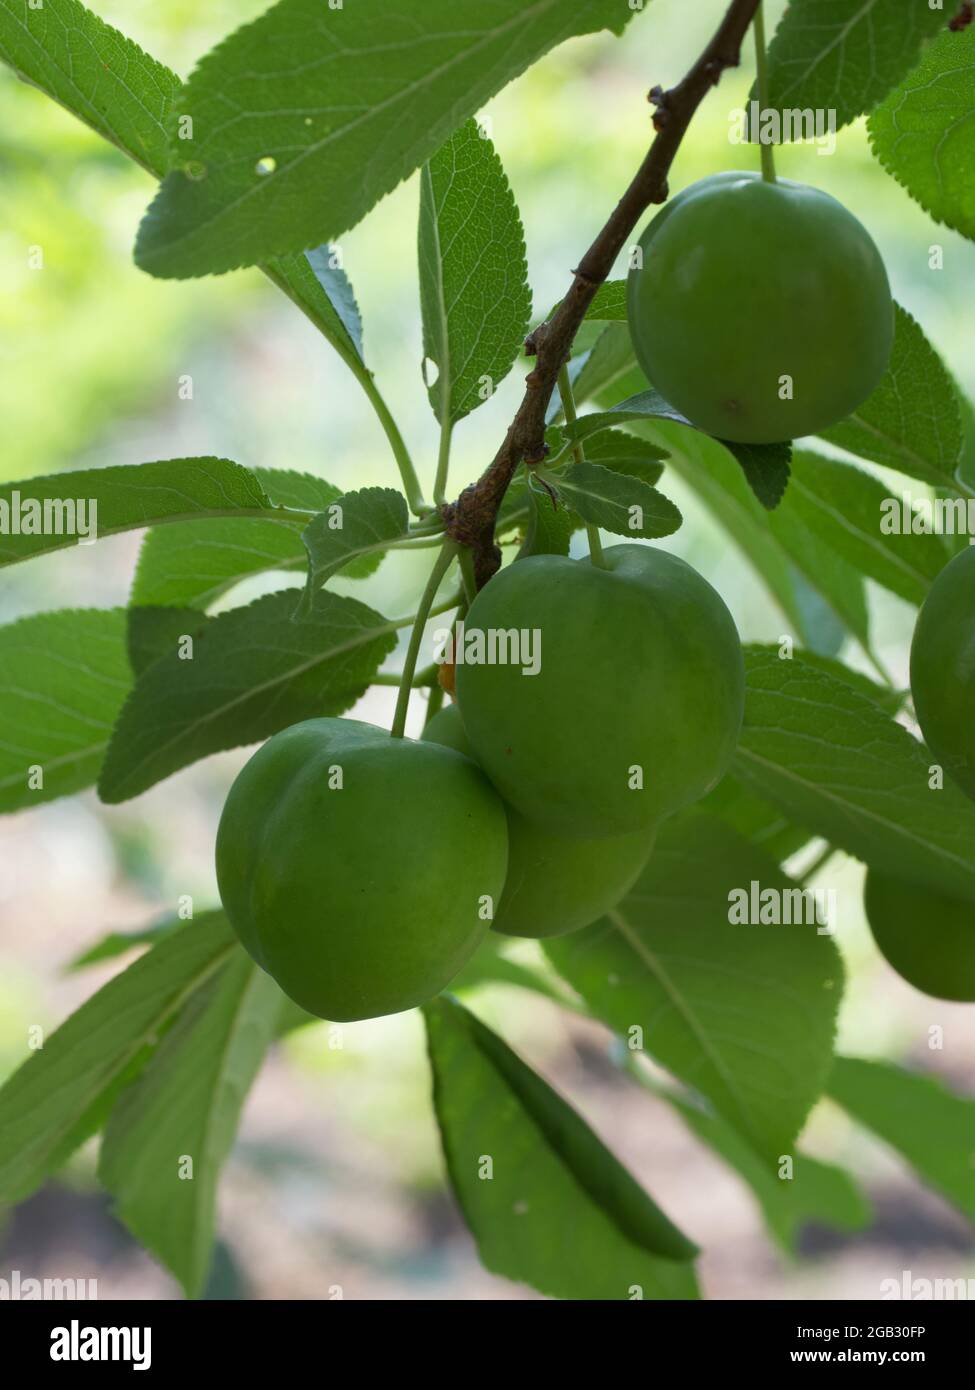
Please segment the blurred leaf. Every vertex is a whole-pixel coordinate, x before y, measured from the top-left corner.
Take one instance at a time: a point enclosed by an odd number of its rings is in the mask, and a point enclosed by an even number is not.
[[[769,1162],[790,1150],[830,1071],[836,1015],[842,994],[843,969],[834,941],[813,925],[742,925],[730,922],[731,894],[754,884],[781,891],[795,888],[770,857],[719,820],[696,811],[673,817],[661,826],[656,846],[639,880],[616,909],[585,930],[543,943],[555,968],[613,1031],[625,1037],[638,1027],[646,1054],[710,1100],[722,1116]]]
[[[573,359],[568,368],[575,398],[579,405],[593,399],[617,382],[625,379],[637,366],[627,321],[609,324],[598,338],[591,350]],[[555,392],[551,411],[554,419],[562,412]]]
[[[98,1177],[115,1199],[115,1212],[134,1235],[175,1275],[191,1298],[203,1289],[210,1263],[214,1231],[217,1186],[222,1165],[231,1150],[243,1104],[275,1033],[280,1007],[280,991],[275,982],[239,950],[188,1000],[138,1079],[124,1091],[107,1121],[98,1165]]]
[[[105,1098],[115,1099],[120,1081],[130,1079],[132,1063],[143,1060],[183,1004],[222,967],[236,949],[235,940],[221,913],[212,913],[186,924],[133,963],[82,1005],[0,1089],[0,1203],[19,1201],[40,1184],[92,1131],[92,1115],[103,1116]]]
[[[75,0],[43,0],[42,6],[27,0],[0,0],[0,59],[159,178],[170,168],[168,126],[176,94],[182,85],[179,78]]]
[[[839,129],[874,107],[917,63],[923,43],[947,23],[943,8],[933,9],[925,2],[905,5],[903,0],[791,0],[769,46],[769,106],[781,112],[795,109],[834,112]],[[753,89],[750,100],[757,100],[757,90]]]
[[[65,968],[69,974],[96,964],[100,964],[142,946],[152,946],[182,927],[182,923],[179,918],[169,917],[142,929],[130,932],[111,932],[91,947],[74,957]]]
[[[837,1057],[828,1090],[830,1097],[845,1109],[854,1120],[868,1128],[902,1155],[924,1182],[952,1201],[970,1220],[975,1223],[975,1169],[971,1160],[975,1150],[975,1100],[953,1094],[940,1079],[907,1071],[886,1062]]]
[[[526,989],[539,994],[563,1006],[566,1000],[540,971],[510,959],[503,952],[505,937],[490,931],[488,936],[462,970],[450,982],[450,992],[455,993],[490,985],[506,985]]]
[[[562,472],[549,474],[549,481],[556,486],[561,497],[585,522],[616,534],[632,538],[653,539],[672,534],[681,526],[681,513],[669,499],[642,480],[626,476],[594,463],[584,462],[571,464]]]
[[[14,811],[81,790],[95,781],[115,720],[133,683],[126,645],[127,621],[125,609],[106,610],[63,610],[26,617],[0,630],[0,704],[3,710],[3,734],[0,743],[0,812]],[[44,785],[34,788],[29,785],[30,768],[41,768]]]
[[[936,485],[953,480],[963,446],[957,392],[940,359],[915,320],[901,306],[895,304],[895,338],[890,364],[878,387],[855,414],[824,432],[821,437],[853,454]]]
[[[975,806],[948,781],[940,791],[929,789],[930,753],[903,727],[851,685],[803,661],[800,655],[785,661],[766,651],[746,651],[747,690],[744,721],[734,765],[735,774],[762,796],[779,805],[791,819],[872,866],[965,899],[975,899]]]
[[[532,312],[523,229],[513,194],[494,147],[472,119],[453,133],[422,170],[419,229],[419,271],[424,357],[437,365],[438,376],[426,391],[437,419],[452,426],[486,401],[510,371],[525,340]]]
[[[99,796],[109,804],[127,800],[191,763],[216,752],[260,741],[281,729],[307,718],[341,714],[363,694],[377,668],[395,646],[396,625],[357,601],[325,591],[316,593],[310,613],[295,616],[296,593],[287,589],[214,617],[195,642],[193,660],[183,660],[176,652],[159,660],[140,675],[118,719],[99,779]]]
[[[310,522],[301,537],[308,556],[308,581],[303,600],[303,612],[309,611],[315,591],[353,560],[384,554],[392,542],[407,536],[409,524],[408,506],[405,497],[394,488],[371,487],[347,493],[338,498]]]
[[[698,805],[700,810],[723,821],[738,833],[756,844],[771,858],[780,863],[807,844],[811,836],[806,829],[790,822],[780,809],[743,786],[732,774],[726,774],[717,785]]]
[[[884,167],[934,219],[975,240],[975,183],[973,179],[971,122],[975,119],[975,27],[957,33],[945,32],[925,50],[919,64],[870,116],[868,127],[873,151]],[[946,15],[937,12],[943,25]],[[905,17],[899,12],[897,26]]]
[[[538,0],[527,9],[519,0],[496,0],[486,9],[481,0],[400,0],[332,9],[315,0],[281,0],[257,20],[239,29],[201,60],[180,98],[181,113],[192,117],[197,139],[179,143],[206,173],[195,180],[176,170],[166,178],[142,225],[137,245],[137,262],[155,275],[182,277],[224,271],[332,240],[352,227],[386,194],[430,158],[461,123],[551,48],[570,37],[607,28],[620,34],[633,13],[615,0]],[[377,73],[377,52],[382,54],[381,76]]]
[[[450,1180],[485,1267],[496,1274],[530,1284],[552,1298],[632,1299],[637,1286],[641,1298],[696,1298],[692,1259],[696,1251],[575,1112],[495,1034],[454,1001],[444,997],[424,1007],[434,1085],[434,1101]],[[491,1162],[490,1176],[484,1176],[485,1162]]]

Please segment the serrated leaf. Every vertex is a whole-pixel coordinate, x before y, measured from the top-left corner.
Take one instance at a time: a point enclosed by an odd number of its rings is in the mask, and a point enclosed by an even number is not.
[[[6,523],[0,530],[0,566],[16,563],[38,555],[75,545],[81,537],[90,540],[165,522],[170,524],[196,517],[266,514],[273,506],[253,472],[235,463],[219,458],[191,458],[68,472],[0,485],[0,516]]]
[[[598,465],[628,477],[638,479],[652,486],[658,482],[664,471],[662,460],[668,456],[666,450],[623,430],[609,429],[586,441],[585,454],[587,462]]]
[[[741,925],[729,921],[732,891],[749,891],[753,881],[782,892],[795,887],[769,856],[722,822],[696,811],[665,821],[642,876],[619,906],[590,928],[544,943],[554,967],[613,1031],[626,1037],[639,1026],[646,1053],[709,1100],[767,1163],[789,1152],[830,1072],[836,1016],[843,990],[843,967],[833,940],[814,925]]]
[[[194,608],[146,607],[126,608],[127,650],[132,673],[136,677],[161,657],[175,651],[186,638],[195,638],[207,623],[206,615]]]
[[[275,982],[238,949],[215,976],[205,983],[184,1006],[137,1080],[122,1093],[105,1126],[98,1168],[99,1179],[115,1199],[115,1212],[137,1238],[173,1273],[190,1297],[198,1295],[206,1279],[213,1245],[217,1186],[221,1169],[233,1143],[243,1103],[277,1031],[281,994]]]
[[[975,806],[948,781],[942,790],[929,789],[930,754],[905,728],[850,685],[796,657],[784,661],[765,651],[745,651],[747,685],[744,721],[734,765],[735,774],[760,795],[777,804],[793,820],[870,865],[904,878],[965,899],[975,899]]]
[[[309,251],[273,258],[262,267],[275,284],[286,293],[319,330],[362,384],[368,385],[370,375],[364,363],[361,317],[351,284],[343,269],[337,264],[333,248],[327,244]]]
[[[0,0],[0,59],[159,178],[171,167],[167,126],[181,79],[75,0],[44,0],[41,6],[25,0]]]
[[[308,609],[313,593],[332,576],[355,560],[383,555],[392,542],[407,535],[409,524],[408,505],[403,495],[394,489],[374,487],[343,494],[310,523],[301,536],[308,557],[309,575],[303,603],[304,612]]]
[[[127,611],[115,610],[63,610],[26,617],[0,630],[0,703],[3,731],[0,741],[0,812],[15,811],[79,791],[95,781],[117,715],[131,687],[132,677],[127,651]],[[43,785],[33,787],[32,767],[42,769]]]
[[[975,240],[975,146],[971,134],[975,111],[975,28],[970,27],[962,32],[944,32],[924,53],[919,64],[870,116],[868,127],[873,151],[884,167],[934,219]]]
[[[74,1012],[13,1075],[0,1090],[0,1203],[22,1200],[69,1156],[73,1146],[89,1136],[124,1082],[131,1079],[134,1065],[143,1063],[182,1005],[218,971],[238,947],[221,913],[212,913],[186,924],[112,980]]]
[[[443,997],[424,1008],[434,1087],[434,1100],[449,1177],[484,1264],[491,1271],[531,1285],[554,1298],[630,1299],[637,1285],[645,1298],[695,1298],[696,1288],[690,1260],[696,1251],[575,1112],[495,1034],[454,1001]],[[491,1180],[481,1178],[485,1156],[492,1160]]]
[[[881,101],[918,61],[923,43],[947,23],[943,8],[932,9],[925,0],[905,4],[904,0],[791,0],[768,49],[769,107],[781,112],[799,110],[835,112],[837,129],[845,126]],[[752,89],[751,100],[757,99],[757,90]]]
[[[528,509],[524,540],[518,552],[518,560],[539,554],[555,554],[565,556],[569,554],[572,534],[580,524],[579,519],[542,489],[533,485],[525,490]],[[504,528],[503,521],[499,526],[499,530]]]
[[[627,283],[625,279],[606,281],[600,285],[585,315],[584,322],[595,323],[627,320]],[[549,314],[550,319],[559,307],[557,303]],[[575,350],[579,351],[579,338],[577,334]]]
[[[736,458],[753,493],[762,506],[768,511],[774,511],[783,500],[789,483],[792,448],[790,443],[754,445],[725,441],[721,441],[726,449]]]
[[[500,0],[486,7],[478,0],[387,0],[382,6],[356,1],[334,9],[318,0],[280,0],[267,13],[230,36],[202,60],[180,96],[181,114],[193,118],[195,140],[173,142],[180,160],[197,162],[204,175],[193,180],[177,169],[166,178],[143,223],[135,251],[140,265],[155,275],[182,277],[224,271],[334,240],[354,225],[386,194],[433,155],[455,129],[504,86],[557,44],[572,36],[606,28],[620,34],[633,12],[613,0]]]
[[[284,727],[310,717],[342,714],[363,694],[376,670],[395,645],[396,625],[361,603],[323,590],[315,595],[310,612],[297,617],[294,590],[265,595],[247,607],[233,609],[214,618],[196,641],[192,660],[183,660],[177,652],[154,663],[138,679],[118,718],[99,779],[99,796],[109,804],[127,800],[184,767],[215,752],[261,741]]]
[[[523,229],[516,204],[497,152],[473,119],[456,131],[422,169],[419,228],[419,272],[425,358],[437,366],[437,379],[426,388],[431,406],[438,420],[452,426],[486,401],[509,372],[523,345],[532,312]]]
[[[626,476],[594,463],[586,462],[573,464],[550,479],[566,503],[586,522],[616,534],[645,539],[652,539],[671,534],[679,528],[682,522],[681,514],[675,505],[654,488],[640,480]]]
[[[975,1208],[975,1100],[954,1094],[940,1078],[912,1073],[886,1062],[838,1057],[827,1092],[855,1120],[868,1128],[903,1156],[925,1183],[944,1195],[975,1223]]]
[[[895,337],[890,364],[880,384],[856,413],[823,433],[822,437],[847,451],[935,485],[952,481],[959,463],[963,440],[957,392],[939,357],[912,316],[895,303]]]

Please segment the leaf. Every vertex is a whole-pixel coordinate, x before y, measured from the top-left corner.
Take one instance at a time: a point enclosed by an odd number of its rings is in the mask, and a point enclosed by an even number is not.
[[[287,590],[265,596],[246,607],[233,609],[211,620],[195,643],[192,661],[175,654],[162,658],[140,675],[118,718],[99,781],[99,796],[109,804],[127,800],[191,763],[216,752],[261,741],[281,729],[307,718],[341,714],[364,692],[378,667],[394,648],[396,625],[357,601],[325,591],[316,593],[310,614],[295,616],[295,592]]]
[[[871,115],[867,126],[874,153],[884,167],[934,219],[975,240],[975,183],[973,177],[972,123],[975,118],[975,29],[970,27],[961,33],[944,32],[924,53],[919,64]]]
[[[627,300],[627,282],[624,278],[601,283],[586,313],[584,321],[591,323],[598,322],[626,321],[628,317]],[[550,321],[560,306],[556,304],[548,317]],[[577,350],[579,341],[577,336],[576,342]]]
[[[859,1123],[866,1126],[905,1158],[924,1182],[952,1201],[971,1221],[975,1222],[975,1169],[971,1160],[975,1150],[975,1100],[953,1094],[940,1079],[908,1072],[886,1062],[837,1057],[828,1090],[830,1096]]]
[[[682,518],[676,506],[654,488],[640,480],[616,473],[593,462],[571,464],[564,472],[551,475],[550,480],[568,505],[586,522],[616,534],[635,538],[652,539],[671,534],[681,526]]]
[[[579,519],[563,506],[558,506],[546,492],[532,486],[526,490],[528,511],[524,540],[518,552],[518,560],[539,554],[569,555],[572,534],[579,524]]]
[[[362,323],[352,286],[344,270],[334,263],[336,258],[332,246],[324,245],[304,253],[282,256],[269,261],[261,268],[315,325],[364,386],[372,380],[363,359]]]
[[[583,931],[545,942],[545,951],[555,967],[603,1022],[621,1036],[641,1028],[643,1048],[661,1065],[706,1097],[766,1162],[790,1150],[830,1071],[836,1015],[842,993],[843,969],[835,944],[814,925],[739,925],[730,921],[733,891],[750,891],[751,883],[781,891],[795,887],[766,854],[722,822],[696,811],[666,820],[642,876],[617,909]]]
[[[696,1251],[575,1112],[497,1036],[454,1001],[443,997],[424,1007],[434,1088],[434,1102],[450,1180],[485,1267],[495,1273],[531,1285],[554,1298],[631,1299],[636,1285],[644,1298],[695,1298],[696,1288],[690,1260]],[[484,1178],[485,1160],[492,1162],[491,1177]]]
[[[387,0],[383,5],[350,3],[337,10],[314,0],[281,0],[260,18],[236,31],[203,59],[180,96],[181,115],[192,117],[195,140],[174,142],[181,159],[195,161],[204,175],[193,180],[177,169],[166,178],[143,223],[136,248],[138,264],[155,275],[176,278],[229,270],[334,240],[357,223],[384,196],[432,156],[452,132],[504,86],[564,39],[606,28],[620,34],[633,13],[614,0],[495,0],[487,7],[479,0]]]
[[[975,899],[975,807],[952,783],[937,791],[928,789],[931,755],[909,732],[851,686],[797,658],[782,661],[767,652],[748,650],[745,657],[747,682],[745,715],[734,766],[735,774],[760,795],[777,804],[791,819],[872,866],[963,899]]]
[[[69,1156],[72,1148],[92,1132],[91,1117],[103,1110],[105,1098],[114,1099],[120,1082],[130,1078],[132,1065],[144,1059],[183,1004],[220,969],[238,947],[221,913],[212,913],[186,924],[131,965],[86,1001],[0,1089],[0,1203],[21,1201]]]
[[[698,805],[700,810],[723,821],[739,834],[758,845],[769,857],[780,863],[808,843],[810,836],[808,831],[791,823],[780,809],[743,786],[732,774],[726,774],[719,783]]]
[[[962,450],[962,431],[957,392],[940,359],[915,320],[900,306],[895,304],[895,337],[890,364],[878,387],[856,413],[823,433],[823,438],[853,454],[936,485],[952,482]]]
[[[638,368],[627,321],[609,323],[590,351],[570,364],[570,376],[577,405],[594,399],[617,383],[628,379]],[[561,413],[556,393],[553,397],[554,417]]]
[[[69,974],[116,957],[142,946],[153,946],[183,926],[179,918],[168,917],[145,928],[130,932],[110,932],[94,945],[74,957],[65,968]]]
[[[307,613],[312,602],[314,591],[355,559],[383,554],[392,542],[408,535],[409,515],[406,499],[395,489],[372,487],[344,494],[311,521],[301,537],[308,555],[309,575],[302,610]]]
[[[903,0],[792,0],[768,48],[769,106],[781,112],[794,109],[835,112],[838,129],[875,107],[918,61],[924,40],[933,36],[947,22],[943,9],[932,10],[926,2],[905,5]],[[755,88],[750,99],[758,99]]]
[[[726,449],[736,458],[753,493],[762,506],[769,511],[775,510],[784,498],[790,480],[791,443],[753,445],[721,441]]]
[[[176,650],[186,637],[194,638],[201,632],[208,620],[200,610],[192,608],[175,608],[154,606],[126,608],[127,650],[132,673],[137,676],[162,656]]]
[[[734,1129],[718,1117],[673,1095],[665,1095],[667,1099],[698,1139],[718,1154],[746,1183],[761,1208],[769,1232],[787,1254],[798,1254],[798,1240],[807,1226],[814,1225],[851,1232],[863,1229],[871,1219],[870,1205],[850,1175],[840,1168],[802,1153],[795,1154],[791,1178],[783,1178],[767,1167]]]
[[[907,601],[919,606],[948,558],[939,535],[884,532],[885,507],[896,502],[898,526],[901,521],[901,498],[892,498],[888,488],[871,475],[855,467],[808,451],[795,455],[790,496],[797,514],[810,532],[859,571]],[[914,512],[908,501],[909,517]]]
[[[115,1199],[115,1212],[137,1238],[175,1275],[191,1298],[200,1292],[206,1280],[213,1243],[217,1187],[222,1166],[232,1146],[244,1101],[277,1030],[281,993],[275,982],[238,949],[218,974],[203,985],[185,1005],[137,1080],[124,1091],[107,1121],[97,1171],[100,1180]]]
[[[523,229],[518,209],[497,153],[473,119],[462,125],[424,167],[421,176],[419,235],[419,268],[424,354],[438,369],[437,379],[426,388],[437,419],[452,426],[486,401],[509,372],[524,342],[530,322],[531,304]]]
[[[15,811],[79,791],[95,781],[115,719],[131,687],[132,676],[127,655],[125,609],[106,610],[63,610],[26,617],[0,630],[0,706],[3,710],[3,730],[0,739],[0,812]],[[32,788],[30,768],[41,768],[44,783]]]
[[[351,284],[344,270],[336,262],[335,249],[329,245],[323,245],[306,252],[304,257],[324,296],[331,314],[336,321],[329,337],[336,347],[342,340],[360,360],[364,360],[362,320]]]
[[[0,0],[0,59],[152,173],[160,177],[170,168],[167,127],[181,81],[176,75],[75,0],[43,0],[43,6],[24,0]]]
[[[82,536],[89,540],[164,522],[173,523],[195,517],[245,515],[272,511],[272,504],[252,472],[230,461],[216,458],[195,458],[68,472],[0,485],[0,567],[76,544]]]
[[[209,607],[237,583],[252,576],[277,571],[304,570],[309,559],[300,534],[307,524],[305,518],[287,519],[284,513],[266,519],[207,519],[150,529],[143,542],[129,601],[135,606]],[[313,475],[287,470],[256,469],[255,475],[276,506],[314,512],[325,510],[342,495],[340,489]],[[381,552],[354,558],[342,572],[345,578],[365,578],[377,569],[383,558]]]
[[[586,461],[631,478],[638,479],[651,486],[658,482],[664,470],[661,460],[667,457],[666,451],[644,439],[622,430],[609,429],[587,441],[585,448]]]

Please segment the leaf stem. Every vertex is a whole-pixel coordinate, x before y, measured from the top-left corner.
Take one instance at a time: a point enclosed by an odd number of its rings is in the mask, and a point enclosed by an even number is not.
[[[365,376],[361,379],[363,388],[374,409],[387,438],[397,465],[410,509],[416,516],[423,517],[433,511],[433,506],[426,501],[408,449],[396,422],[379,390],[371,373],[367,370]]]
[[[567,363],[561,367],[558,376],[558,387],[566,423],[570,427],[576,423],[578,417]],[[591,564],[600,568],[607,568],[598,527],[587,523],[586,528]],[[572,453],[577,464],[585,464],[585,453],[583,443],[577,440],[572,444]]]
[[[453,428],[453,424],[448,414],[441,421],[440,445],[437,469],[434,487],[434,501],[438,506],[446,501],[446,496]]]
[[[772,145],[762,140],[761,125],[761,117],[769,107],[769,88],[764,9],[763,3],[759,3],[753,22],[756,56],[757,80],[759,96],[760,119],[758,135],[759,139],[763,180],[772,184],[776,183],[776,172]]]
[[[432,612],[437,593],[444,576],[455,558],[459,548],[455,542],[449,540],[444,542],[432,569],[418,606],[405,660],[391,733],[393,738],[402,738],[404,734],[410,695],[420,648],[426,623]]]

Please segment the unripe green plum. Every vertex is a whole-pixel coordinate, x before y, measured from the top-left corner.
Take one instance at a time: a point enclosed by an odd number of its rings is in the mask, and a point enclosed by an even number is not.
[[[478,761],[508,804],[529,821],[557,834],[590,838],[648,832],[665,816],[702,797],[726,772],[735,748],[743,714],[744,674],[740,644],[732,616],[716,591],[683,560],[658,548],[625,543],[604,551],[605,568],[553,554],[520,559],[498,574],[478,594],[467,617],[467,633],[522,630],[540,640],[540,670],[527,675],[521,665],[457,662],[457,698],[466,733]]]
[[[629,835],[587,840],[556,835],[530,822],[508,806],[509,859],[505,886],[491,927],[504,935],[538,938],[560,936],[585,927],[614,907],[635,883],[652,850],[654,832],[642,831]],[[457,705],[451,705],[432,717],[422,737],[440,743],[473,757]]]
[[[864,904],[869,925],[879,950],[897,973],[919,991],[937,998],[961,1002],[975,1002],[975,905],[870,869],[867,874],[864,891]]]
[[[486,778],[470,760],[441,745],[391,738],[386,731],[354,720],[323,718],[306,721],[274,735],[247,763],[231,787],[219,825],[216,853],[218,884],[227,915],[245,948],[293,1000],[314,1015],[338,1022],[391,1014],[422,1004],[442,990],[469,959],[489,929],[491,908],[500,900],[507,866],[507,835],[504,806]]]
[[[969,547],[952,559],[936,578],[924,602],[917,621],[911,651],[911,686],[916,715],[927,744],[952,778],[970,798],[975,799],[975,548]]]
[[[644,231],[640,241],[642,264],[635,262],[628,278],[628,319],[636,357],[653,386],[697,427],[723,440],[756,444],[783,441],[821,432],[854,412],[878,385],[888,365],[893,342],[894,310],[888,278],[879,251],[863,225],[841,204],[825,192],[787,180],[769,183],[753,172],[725,172],[697,182],[669,202]]]

